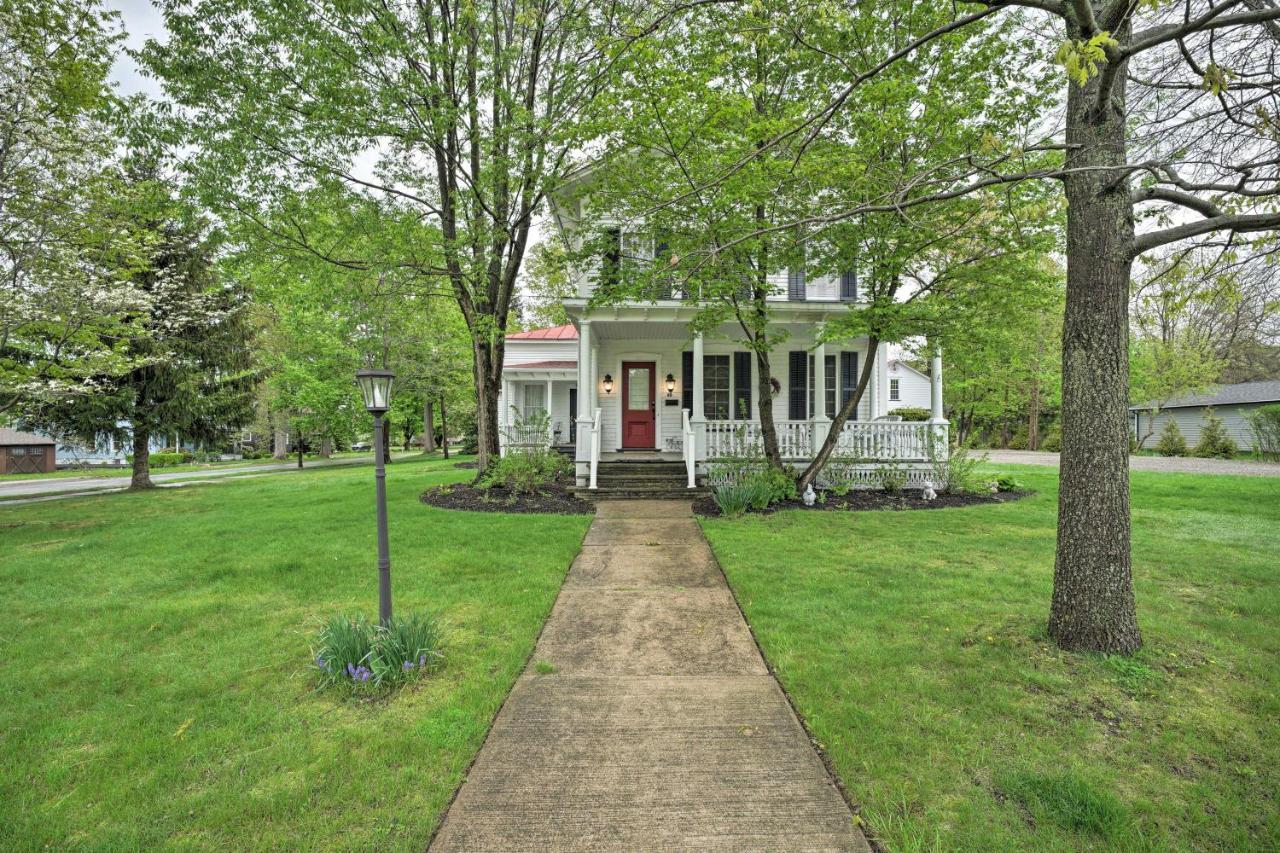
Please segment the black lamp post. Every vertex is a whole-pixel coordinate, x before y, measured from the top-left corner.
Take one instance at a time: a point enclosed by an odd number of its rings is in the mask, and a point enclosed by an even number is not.
[[[373,415],[378,542],[379,614],[379,620],[384,626],[390,622],[392,615],[389,546],[387,526],[385,475],[383,448],[383,417],[389,409],[394,372],[386,369],[364,369],[356,372],[356,379],[362,393],[366,409]]]

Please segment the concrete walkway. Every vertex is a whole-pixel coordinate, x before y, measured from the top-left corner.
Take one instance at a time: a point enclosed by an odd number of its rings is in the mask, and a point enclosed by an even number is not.
[[[1210,458],[1142,456],[1130,456],[1130,469],[1136,471],[1222,475],[1280,477],[1280,464],[1250,460],[1229,460]],[[1040,451],[996,450],[974,451],[978,455],[987,454],[990,462],[1002,464],[1025,464],[1058,467],[1060,463],[1059,454]]]
[[[538,643],[531,665],[518,679],[431,847],[433,851],[598,850],[870,850],[846,805],[762,658],[686,501],[603,501]]]

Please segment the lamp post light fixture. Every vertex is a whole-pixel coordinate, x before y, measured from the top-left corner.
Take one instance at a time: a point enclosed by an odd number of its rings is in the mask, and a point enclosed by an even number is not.
[[[614,381],[610,374],[606,373],[603,382],[603,386],[606,394],[611,394],[613,389]]]
[[[356,379],[361,391],[366,409],[374,416],[374,441],[377,519],[379,602],[379,620],[382,625],[388,625],[392,616],[389,545],[387,522],[383,434],[384,428],[383,418],[390,406],[392,385],[395,373],[386,369],[363,369],[356,372]]]
[[[668,373],[665,378],[665,385],[668,398],[669,397],[673,397],[676,384],[675,379],[672,373]]]

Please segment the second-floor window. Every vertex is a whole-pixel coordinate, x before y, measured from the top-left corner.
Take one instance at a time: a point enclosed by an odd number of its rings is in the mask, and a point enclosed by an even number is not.
[[[622,233],[620,228],[610,228],[605,231],[605,246],[602,261],[600,282],[602,286],[612,286],[618,284],[620,278],[622,255]]]
[[[806,297],[806,281],[804,268],[788,268],[788,282],[787,299],[793,301],[804,301]]]

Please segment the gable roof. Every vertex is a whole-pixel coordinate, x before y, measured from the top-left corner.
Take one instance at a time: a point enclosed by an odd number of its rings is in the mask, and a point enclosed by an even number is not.
[[[1170,401],[1161,407],[1154,402],[1149,402],[1129,407],[1131,410],[1144,410],[1156,408],[1175,408],[1231,405],[1274,402],[1280,401],[1280,379],[1218,386],[1210,393],[1187,395]]]
[[[53,445],[57,442],[46,436],[0,427],[0,446],[11,445]]]
[[[578,336],[578,331],[571,323],[559,326],[530,330],[507,335],[507,340],[576,340]]]
[[[930,379],[929,374],[923,372],[904,361],[897,359],[890,359],[888,362],[888,366],[893,367],[903,367],[910,371],[927,380]]]

